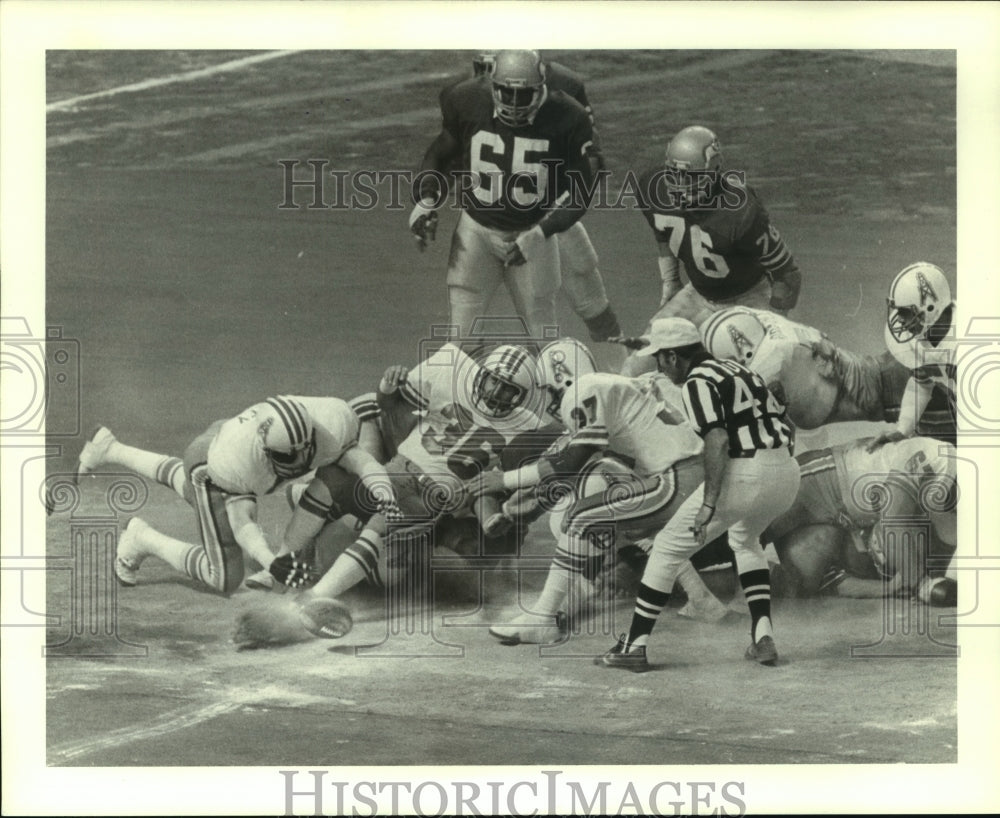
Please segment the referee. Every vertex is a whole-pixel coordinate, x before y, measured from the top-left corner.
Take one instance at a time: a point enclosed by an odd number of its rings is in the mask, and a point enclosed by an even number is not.
[[[672,317],[652,321],[649,334],[640,338],[647,344],[634,354],[653,357],[659,371],[681,386],[688,421],[704,441],[704,483],[688,497],[662,531],[657,534],[640,585],[629,633],[598,660],[605,665],[641,672],[649,669],[645,649],[658,615],[665,606],[679,569],[694,552],[727,531],[751,617],[751,642],[745,657],[769,666],[778,662],[770,615],[770,576],[758,536],[774,518],[792,506],[800,480],[799,467],[789,450],[791,434],[784,407],[767,388],[760,376],[734,361],[717,361],[706,352],[694,323],[682,318]]]

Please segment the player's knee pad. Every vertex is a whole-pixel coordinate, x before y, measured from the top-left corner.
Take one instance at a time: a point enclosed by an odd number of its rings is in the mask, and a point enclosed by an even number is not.
[[[843,555],[847,534],[841,527],[828,524],[817,524],[798,528],[776,541],[775,546],[782,566],[792,581],[798,596],[811,596],[818,592],[824,576],[832,567],[843,567],[845,561]]]

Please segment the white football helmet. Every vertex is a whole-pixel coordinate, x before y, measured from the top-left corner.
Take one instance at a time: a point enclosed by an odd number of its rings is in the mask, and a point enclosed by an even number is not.
[[[473,382],[473,400],[477,409],[488,417],[501,418],[508,416],[517,408],[531,403],[537,389],[537,372],[535,362],[524,348],[513,345],[502,345],[488,354],[481,362]]]
[[[557,422],[562,422],[559,414],[561,402],[566,389],[570,387],[584,375],[596,372],[597,368],[591,352],[584,344],[573,338],[564,338],[549,343],[540,351],[538,366],[540,386],[548,395],[545,408],[546,413]]]
[[[897,275],[892,283],[887,301],[887,328],[894,340],[900,343],[905,343],[911,340],[925,338],[929,329],[946,309],[953,304],[950,286],[943,272],[935,265],[925,262],[917,262],[906,267]]]
[[[316,431],[309,413],[299,401],[286,396],[280,396],[266,399],[268,410],[259,415],[258,432],[262,440],[265,452],[277,476],[286,479],[294,479],[310,472],[316,451]]]
[[[746,307],[733,307],[715,313],[701,326],[701,333],[703,345],[713,357],[721,360],[730,359],[749,366],[767,334],[767,330],[757,316]]]
[[[496,57],[491,75],[494,103],[494,114],[499,121],[511,127],[522,127],[532,123],[546,96],[546,68],[538,52],[523,50],[499,51]]]

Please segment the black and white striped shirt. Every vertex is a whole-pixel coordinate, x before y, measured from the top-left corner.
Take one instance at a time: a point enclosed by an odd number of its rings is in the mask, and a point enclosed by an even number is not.
[[[736,362],[716,360],[706,353],[699,352],[693,359],[682,389],[684,406],[690,423],[700,436],[704,437],[714,428],[724,428],[728,436],[730,457],[749,457],[759,450],[781,448],[790,445],[791,435],[785,408],[768,389],[764,381],[760,376]]]

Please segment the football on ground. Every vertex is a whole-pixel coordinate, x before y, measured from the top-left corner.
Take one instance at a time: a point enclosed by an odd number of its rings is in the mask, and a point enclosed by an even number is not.
[[[300,620],[305,628],[314,636],[333,639],[341,638],[350,632],[353,626],[353,620],[348,606],[337,600],[330,598],[314,598],[302,604],[298,612]]]

